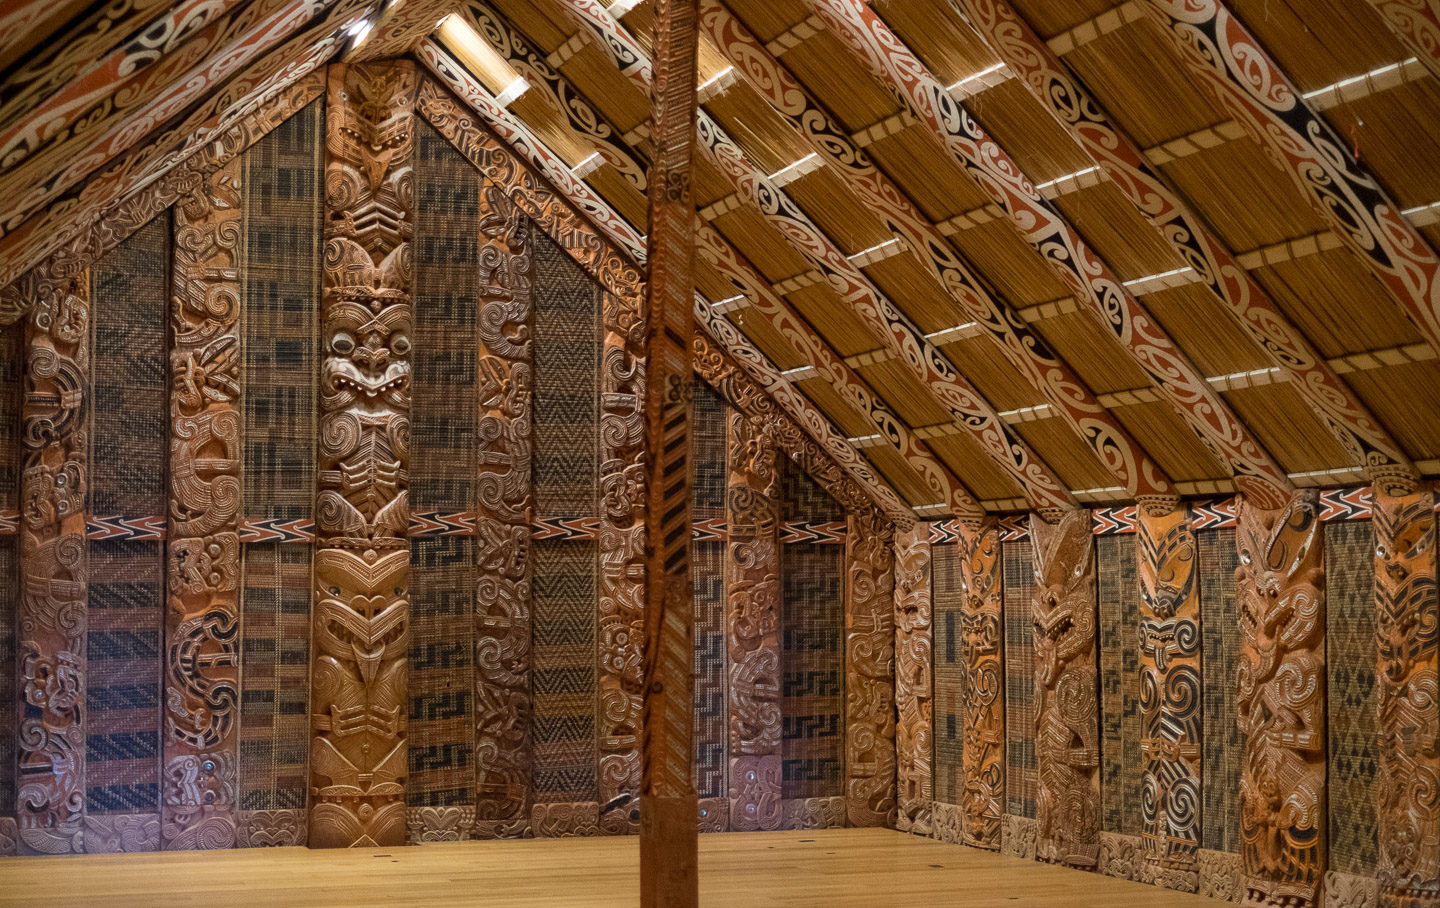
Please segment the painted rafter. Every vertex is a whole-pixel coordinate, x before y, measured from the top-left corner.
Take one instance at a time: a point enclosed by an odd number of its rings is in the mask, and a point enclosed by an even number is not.
[[[565,163],[546,148],[527,128],[496,102],[489,92],[431,37],[415,50],[423,64],[496,134],[509,150],[551,182],[574,210],[595,225],[594,242],[612,246],[638,263],[644,263],[644,246],[638,234],[606,202],[571,174]],[[873,471],[865,459],[744,335],[697,294],[694,313],[698,327],[742,368],[830,457],[860,485],[889,519],[901,522],[914,521],[914,514],[887,483]],[[421,112],[425,113],[428,83],[421,86]],[[583,226],[577,217],[570,230]]]
[[[1406,47],[1413,52],[1432,74],[1440,78],[1440,0],[1367,0]]]
[[[1430,344],[1440,350],[1440,257],[1427,239],[1411,224],[1372,174],[1357,161],[1349,146],[1307,102],[1288,74],[1277,64],[1247,27],[1220,0],[1145,0],[1148,11],[1197,79],[1211,88],[1222,105],[1293,181],[1312,207],[1390,292]]]
[[[790,244],[818,270],[877,338],[894,350],[935,399],[964,427],[980,448],[1023,489],[1031,506],[1038,510],[1073,508],[1075,501],[1052,472],[1004,422],[940,349],[872,283],[772,180],[755,168],[722,128],[702,110],[698,123],[700,147],[746,202],[754,205]],[[563,0],[578,25],[592,29],[618,69],[641,91],[647,91],[652,77],[647,55],[632,35],[596,0]]]
[[[701,27],[762,97],[829,163],[867,210],[883,218],[891,233],[899,237],[940,288],[979,326],[979,331],[996,343],[1008,360],[1094,450],[1098,458],[1133,499],[1151,499],[1175,495],[1171,482],[1113,415],[1101,405],[1077,374],[1019,317],[1014,309],[994,294],[899,186],[875,165],[867,153],[854,145],[840,125],[779,60],[718,0],[701,0]]]
[[[918,57],[863,0],[806,0],[808,7],[821,18],[862,67],[879,79],[899,103],[917,117],[945,153],[1004,210],[1010,223],[1151,378],[1205,446],[1225,466],[1252,501],[1276,505],[1286,500],[1292,487],[1283,470],[1230,409],[1141,303],[1128,291],[1110,266],[1083,240],[1054,203],[1044,197],[1020,166],[949,93]]]
[[[1145,157],[1138,143],[1112,121],[1078,75],[1071,71],[1006,0],[951,0],[951,4],[1022,79],[1038,102],[1046,106],[1147,221],[1167,240],[1196,276],[1278,366],[1348,454],[1352,464],[1365,469],[1371,481],[1411,490],[1419,476],[1397,443],[1272,300],[1258,282],[1241,267],[1235,254],[1217,237]]]
[[[406,0],[406,2],[393,2],[385,7],[376,21],[369,36],[346,57],[350,60],[375,60],[406,53],[410,51],[436,29],[441,21],[461,6],[461,0]]]
[[[882,399],[789,304],[787,300],[738,251],[702,218],[697,217],[698,253],[747,300],[747,307],[760,315],[804,357],[807,364],[861,414],[873,423],[881,436],[913,468],[928,490],[936,494],[955,516],[970,519],[982,517],[984,509],[949,470]],[[603,159],[615,165],[637,190],[643,191],[647,161],[640,149],[624,146],[619,133],[579,91],[548,65],[510,24],[479,0],[471,0],[463,12],[469,22],[532,85],[548,91],[559,110],[564,111],[573,131],[596,144]]]

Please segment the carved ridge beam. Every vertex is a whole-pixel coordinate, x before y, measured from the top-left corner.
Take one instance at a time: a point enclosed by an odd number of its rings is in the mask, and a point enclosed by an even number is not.
[[[549,233],[566,241],[563,245],[576,261],[608,288],[622,294],[640,281],[638,272],[619,258],[623,252],[636,262],[644,262],[644,250],[635,231],[557,159],[438,44],[427,39],[416,53],[440,82],[427,81],[421,86],[420,111],[442,134],[487,175],[503,172],[488,161],[492,153],[484,147],[492,130],[506,146],[506,155],[515,154],[552,182],[572,209],[564,212],[552,207],[526,212]],[[696,325],[723,347],[867,493],[892,521],[914,521],[913,512],[816,408],[780,374],[779,370],[734,327],[697,294],[695,302]],[[436,84],[447,85],[462,100],[466,114]],[[488,130],[477,130],[467,116],[471,113],[479,116]],[[572,239],[578,235],[593,236],[594,247]],[[594,229],[579,219],[580,212],[595,225]],[[519,167],[503,170],[506,176]]]
[[[1116,186],[1193,271],[1210,292],[1291,381],[1291,386],[1303,397],[1358,468],[1364,468],[1373,482],[1402,491],[1413,487],[1419,476],[1397,443],[1270,298],[1258,282],[1240,267],[1235,256],[1145,158],[1138,144],[1111,120],[1077,74],[1071,72],[1005,0],[951,0],[985,41],[1017,72],[1038,102],[1045,105]]]
[[[1040,194],[1019,166],[949,94],[905,43],[898,38],[864,0],[807,0],[807,5],[821,17],[859,63],[884,83],[898,101],[922,120],[934,142],[1006,212],[1013,226],[1129,353],[1136,364],[1146,371],[1202,442],[1257,501],[1282,502],[1292,487],[1282,470],[1203,378],[1145,308],[1128,292],[1108,264],[1091,250],[1055,205]]]
[[[1027,445],[1002,422],[992,408],[942,352],[926,339],[910,320],[869,281],[783,191],[750,164],[740,149],[703,110],[699,119],[700,146],[738,192],[759,209],[797,251],[825,274],[828,283],[850,301],[854,311],[878,339],[902,353],[908,366],[935,399],[964,426],[985,453],[1013,478],[1037,509],[1073,506],[1073,501],[1051,470],[1034,456]],[[565,0],[564,6],[580,26],[594,30],[616,67],[641,91],[647,91],[651,80],[649,62],[643,49],[597,0]]]

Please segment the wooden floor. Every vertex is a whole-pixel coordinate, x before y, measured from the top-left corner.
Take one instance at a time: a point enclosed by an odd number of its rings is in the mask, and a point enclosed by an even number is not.
[[[425,906],[484,906],[488,908],[629,908],[638,904],[636,837],[453,843],[380,850],[316,851],[301,848],[251,849],[219,852],[0,859],[0,906],[84,906],[98,908],[197,906],[326,906],[330,908]],[[822,832],[719,834],[701,836],[701,904],[707,908],[866,908],[950,906],[1046,906],[1088,908],[1145,904],[1145,908],[1215,905],[1209,899],[945,844],[887,830],[835,830]]]

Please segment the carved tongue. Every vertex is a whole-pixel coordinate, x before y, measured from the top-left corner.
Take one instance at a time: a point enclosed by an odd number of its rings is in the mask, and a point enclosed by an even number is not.
[[[362,650],[358,642],[352,641],[351,647],[361,672],[364,683],[368,687],[373,681],[384,650],[383,644],[377,645],[373,650]]]

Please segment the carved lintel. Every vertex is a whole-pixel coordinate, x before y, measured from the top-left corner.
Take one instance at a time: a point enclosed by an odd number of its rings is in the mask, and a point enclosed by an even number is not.
[[[858,827],[895,826],[897,815],[894,683],[895,671],[893,529],[874,508],[849,512],[846,557],[846,794],[849,825]]]
[[[897,830],[929,836],[933,789],[931,640],[933,607],[930,559],[929,524],[922,522],[897,534],[895,546],[895,695],[898,719],[896,737],[898,802]]]
[[[962,592],[963,657],[966,675],[964,713],[963,758],[964,786],[961,802],[965,812],[965,844],[994,851],[1000,849],[1005,787],[1005,726],[1004,673],[1001,660],[1003,638],[1002,611],[1003,576],[999,525],[993,518],[979,524],[960,527],[958,546]]]

